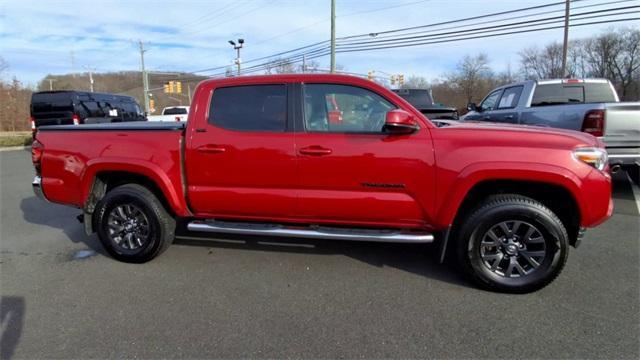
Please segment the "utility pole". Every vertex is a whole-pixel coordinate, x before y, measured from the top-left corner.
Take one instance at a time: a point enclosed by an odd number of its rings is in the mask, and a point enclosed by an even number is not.
[[[190,84],[187,84],[188,92],[189,105],[190,103],[191,105],[192,99]]]
[[[56,79],[47,79],[49,82],[50,87],[50,91],[53,91],[53,82],[58,80]]]
[[[306,73],[306,55],[303,54],[302,63],[302,73]]]
[[[566,0],[565,7],[564,35],[563,47],[562,62],[561,74],[563,78],[567,75],[566,69],[567,61],[568,42],[569,30],[570,4],[570,0]]]
[[[139,43],[141,62],[141,69],[143,85],[143,92],[145,111],[147,113],[149,113],[150,107],[148,92],[149,88],[148,75],[145,69],[144,54],[147,50],[144,49],[144,44],[140,39]]]
[[[331,0],[331,42],[330,69],[331,73],[335,73],[336,68],[335,55],[336,46],[335,45],[336,38],[335,37],[335,18],[336,20],[335,11],[335,0]]]
[[[73,50],[70,53],[71,66],[71,70],[73,78],[77,77],[76,76],[75,69],[75,54]]]
[[[94,80],[92,74],[93,76],[93,71],[97,70],[94,68],[90,68],[85,66],[84,68],[88,71],[90,84],[90,92],[94,92]]]

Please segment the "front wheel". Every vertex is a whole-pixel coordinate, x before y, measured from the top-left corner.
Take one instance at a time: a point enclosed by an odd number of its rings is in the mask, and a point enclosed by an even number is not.
[[[118,260],[126,262],[137,263],[147,262],[162,253],[172,242],[175,235],[175,221],[167,212],[162,204],[154,194],[143,186],[136,184],[126,184],[115,188],[107,193],[103,199],[98,203],[95,214],[96,228],[100,241],[108,253]]]
[[[549,284],[558,276],[565,264],[568,254],[568,235],[563,223],[550,209],[535,200],[519,195],[497,195],[489,198],[479,205],[463,223],[456,232],[458,262],[464,274],[480,286],[492,290],[516,293],[524,293],[537,290]]]

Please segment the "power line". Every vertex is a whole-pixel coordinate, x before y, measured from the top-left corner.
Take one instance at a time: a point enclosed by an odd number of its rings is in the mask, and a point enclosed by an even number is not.
[[[450,21],[429,24],[416,26],[397,29],[382,31],[374,33],[376,35],[399,32],[437,26],[442,25],[480,19],[489,17],[493,17],[501,15],[505,15],[532,10],[560,5],[564,5],[565,1],[564,1],[528,7],[481,15]],[[365,34],[353,35],[338,38],[342,40],[360,37],[369,37],[373,33],[369,33]],[[573,0],[573,2],[583,1],[585,0]]]
[[[564,28],[564,24],[559,26],[556,26],[544,28],[540,28],[506,32],[502,33],[485,35],[475,36],[457,39],[422,42],[417,42],[406,44],[368,47],[349,49],[340,49],[336,52],[353,52],[377,50],[405,47],[409,47],[439,43],[454,42],[460,41],[494,37],[508,35],[525,33],[537,31],[543,31]],[[640,17],[636,18],[632,18],[616,19],[592,22],[577,24],[571,24],[568,26],[572,27],[601,24],[611,23],[640,20]]]
[[[504,31],[499,33],[465,37],[452,39],[445,39],[441,40],[407,44],[393,45],[373,47],[366,47],[355,49],[337,49],[338,53],[365,51],[393,48],[416,46],[440,43],[453,42],[509,35],[541,31],[545,31],[563,28],[563,24],[558,26],[550,26],[543,28],[538,27],[515,31]],[[640,18],[626,18],[622,19],[612,19],[600,21],[595,21],[576,24],[577,23],[570,24],[570,27],[575,27],[619,22],[639,20]],[[244,72],[246,74],[265,70],[275,65],[273,64],[266,63],[253,66]],[[307,57],[307,60],[318,58],[327,55],[329,51],[325,51]],[[295,63],[301,60],[293,58],[282,60],[291,63]],[[222,73],[211,74],[212,77],[224,75]]]
[[[505,24],[507,28],[497,28],[491,31],[484,31],[494,33],[469,37],[470,34],[477,34],[483,30],[489,30],[490,27],[462,30],[460,35],[440,36],[445,34],[431,34],[424,38],[440,35],[439,41],[426,41],[408,44],[398,44],[397,39],[386,46],[376,46],[372,44],[368,46],[364,46],[355,40],[350,40],[339,45],[337,52],[347,52],[376,50],[380,48],[395,48],[399,47],[425,45],[431,43],[440,43],[499,36],[536,31],[543,31],[557,28],[555,27],[540,28],[539,26],[547,24],[554,17],[545,19],[536,19],[537,22],[547,21],[547,23],[518,27],[526,30],[497,33],[495,31],[516,29],[517,24],[523,25],[527,22]],[[246,61],[245,63],[269,59],[286,54],[291,54],[281,61],[295,63],[305,58],[309,60],[321,57],[328,54],[326,45],[328,41],[323,41],[294,49]],[[462,19],[401,29],[389,30],[384,33],[394,33],[407,30],[445,25],[502,14],[512,14],[519,11],[526,11],[564,4],[563,2],[524,8]],[[245,73],[251,73],[265,70],[274,66],[273,61],[269,61],[245,68]],[[575,24],[571,26],[581,26],[612,22],[630,21],[636,18],[630,18],[580,24]],[[630,1],[624,0],[582,6],[577,8],[593,7]],[[227,65],[194,71],[198,72],[207,72],[227,68]],[[584,15],[598,12],[587,12],[589,13],[574,14],[574,18],[578,16],[584,16],[580,20],[588,19]],[[547,11],[543,13],[526,15],[521,17],[528,17],[552,12]],[[225,73],[215,73],[208,76],[221,76]],[[633,7],[625,7],[627,8],[608,9],[604,11],[611,11]],[[614,13],[605,16],[621,15],[627,13]],[[351,39],[357,36],[348,36],[340,39]],[[493,20],[499,22],[514,18]],[[470,27],[470,24],[457,27]]]
[[[419,0],[421,1],[416,1],[412,2],[399,4],[385,7],[368,10],[359,11],[350,13],[343,15],[339,15],[336,17],[340,18],[353,16],[368,13],[375,12],[402,7],[409,6],[429,1],[431,0]]]
[[[539,25],[547,24],[564,21],[565,16],[563,15],[537,19],[490,26],[463,30],[435,33],[424,35],[420,35],[404,37],[396,37],[388,39],[360,41],[345,44],[341,43],[339,46],[343,47],[356,46],[370,44],[393,43],[406,43],[417,40],[427,38],[436,37],[443,35],[449,35],[469,33],[496,31],[496,29],[505,28],[520,28],[529,24],[535,25],[535,23],[541,23]],[[575,14],[571,14],[569,18],[576,18],[582,16],[586,18],[620,15],[628,14],[628,11],[617,13],[601,15],[597,15],[590,17],[586,17],[585,15],[599,14],[604,13],[622,10],[628,10],[638,8],[640,8],[640,5],[597,10]]]
[[[536,16],[557,13],[564,13],[564,9],[559,10],[552,10],[517,16],[512,16],[508,18],[483,21],[466,24],[447,27],[440,27],[434,30],[424,30],[412,32],[406,32],[402,35],[413,35],[429,33],[433,31],[437,31],[455,29],[468,27],[477,25],[494,24],[497,22],[501,22],[518,19],[535,17]],[[572,7],[572,10],[575,10],[587,8],[598,7],[609,5],[629,2],[638,0],[618,0],[595,4]],[[401,35],[375,35],[375,39],[394,38]],[[343,43],[357,42],[362,40],[352,39],[346,39],[338,42]]]

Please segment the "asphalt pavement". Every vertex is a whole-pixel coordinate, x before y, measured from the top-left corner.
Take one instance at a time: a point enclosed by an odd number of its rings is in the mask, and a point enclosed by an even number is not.
[[[322,241],[282,241],[263,238],[177,239],[168,251],[150,263],[138,265],[120,263],[106,256],[95,235],[88,238],[75,218],[79,210],[36,200],[30,186],[33,175],[29,151],[0,151],[0,232],[1,358],[435,358],[640,358],[640,218],[631,185],[623,174],[616,174],[614,196],[616,208],[614,216],[600,227],[590,230],[579,249],[571,249],[567,266],[557,281],[537,292],[524,295],[506,295],[479,290],[460,278],[451,268],[438,264],[426,246]]]

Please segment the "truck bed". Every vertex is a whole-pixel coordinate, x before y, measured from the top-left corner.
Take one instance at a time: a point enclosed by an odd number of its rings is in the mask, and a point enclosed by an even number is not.
[[[76,125],[57,125],[39,127],[35,139],[44,146],[42,173],[43,188],[46,198],[52,202],[63,203],[81,207],[96,175],[106,171],[111,173],[132,171],[148,176],[158,184],[163,184],[169,192],[168,196],[179,203],[184,203],[181,172],[181,144],[186,123],[175,123],[125,122],[127,123],[111,123]]]

